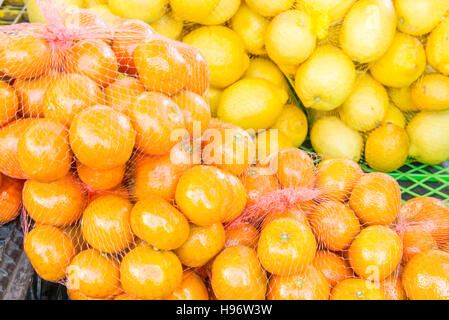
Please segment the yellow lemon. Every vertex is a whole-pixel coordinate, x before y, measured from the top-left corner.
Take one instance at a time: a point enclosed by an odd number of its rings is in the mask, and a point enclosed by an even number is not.
[[[377,60],[387,51],[393,40],[396,28],[396,20],[395,11],[391,0],[360,0],[354,4],[346,16],[343,23],[340,35],[340,43],[343,50],[354,60],[360,63],[368,63]]]
[[[27,11],[28,17],[30,22],[43,23],[48,23],[42,12],[37,0],[24,0],[27,7]],[[53,0],[51,3],[53,7],[59,10],[78,8],[84,7],[84,3],[83,0]]]
[[[389,98],[386,90],[380,83],[375,80],[368,74],[361,74],[358,79],[353,91],[341,107],[339,111],[341,119],[350,127],[358,131],[369,131],[381,124],[387,113],[389,105]]]
[[[356,75],[355,67],[352,61],[339,49],[333,46],[327,45],[326,46],[318,47],[310,58],[298,68],[295,79],[295,89],[303,104],[308,108],[312,108],[320,110],[327,111],[337,108],[343,103],[352,91],[355,83]]]
[[[336,117],[332,116],[330,117],[324,117],[320,119],[313,125],[310,136],[312,145],[314,149],[318,154],[326,156],[340,156],[348,158],[358,162],[361,157],[363,146],[363,139],[359,132],[347,126],[343,121]]]
[[[411,91],[411,97],[413,102],[420,110],[433,111],[444,110],[449,109],[449,77],[439,74],[435,74],[427,74],[420,79],[412,86]]]
[[[449,2],[446,0],[396,0],[395,5],[397,13],[398,25],[398,29],[403,32],[413,35],[423,35],[432,31],[441,20],[449,8]]]
[[[215,87],[220,88],[226,87],[238,80],[245,72],[249,64],[249,58],[245,50],[244,44],[241,38],[230,28],[222,26],[210,26],[197,28],[184,37],[183,42],[191,45],[197,48],[204,56],[208,64],[210,72],[210,84]]]
[[[87,8],[98,5],[107,5],[108,1],[109,0],[84,0],[83,3],[83,7]]]
[[[156,32],[166,37],[177,40],[181,36],[183,29],[183,22],[175,19],[173,17],[171,14],[165,14],[164,16],[155,22],[151,24],[151,25]]]
[[[449,110],[444,111],[426,112],[421,112],[414,117],[407,126],[407,132],[411,142],[409,154],[412,157],[425,164],[431,165],[435,165],[449,159]]]
[[[406,119],[404,115],[398,107],[397,107],[392,103],[390,103],[386,116],[383,123],[385,124],[390,123],[394,124],[401,128],[405,128],[406,124]]]
[[[233,17],[236,13],[240,6],[242,0],[221,0],[218,4],[210,14],[206,17],[197,22],[201,24],[206,25],[218,25],[223,23],[227,21]]]
[[[294,146],[287,135],[281,131],[272,129],[271,129],[260,132],[257,136],[256,139],[257,154],[257,158],[259,162],[264,163],[264,160],[271,154],[286,149],[293,148]]]
[[[258,55],[265,53],[265,41],[264,39],[266,30],[268,26],[269,22],[266,18],[253,11],[249,7],[244,4],[242,4],[232,19],[232,28],[242,39],[248,52]]]
[[[394,104],[396,106],[401,110],[405,112],[415,112],[419,111],[419,109],[414,103],[412,100],[411,95],[411,88],[409,87],[406,87],[402,88],[388,88],[388,93],[391,100]]]
[[[298,65],[307,59],[312,53],[316,45],[316,38],[313,32],[313,22],[311,17],[303,11],[295,10],[289,10],[278,15],[269,23],[265,36],[265,47],[269,57],[277,63],[292,65]]]
[[[167,9],[168,0],[144,0],[134,1],[112,0],[108,0],[108,5],[113,14],[123,18],[132,19],[139,19],[144,21],[148,23],[151,23],[161,18],[165,13]]]
[[[399,88],[406,87],[410,85],[421,76],[426,67],[426,56],[424,48],[419,40],[409,35],[403,33],[397,32],[392,44],[385,54],[371,66],[370,71],[374,78],[386,86]]]
[[[284,107],[280,115],[272,127],[273,129],[277,129],[284,133],[289,139],[293,146],[298,147],[303,144],[307,135],[308,131],[308,124],[306,116],[304,112],[300,108],[293,105],[288,104],[284,106]]]
[[[223,90],[212,87],[210,87],[209,90],[209,94],[208,96],[209,100],[209,104],[211,112],[212,117],[216,117],[218,107],[221,97]]]
[[[339,108],[328,111],[324,111],[313,109],[308,109],[306,110],[310,124],[310,127],[314,127],[313,126],[319,119],[332,116],[339,117]]]
[[[346,14],[352,6],[357,0],[298,0],[297,5],[299,8],[303,8],[308,11],[312,11],[318,13],[325,14],[329,15],[329,20],[331,24],[339,21],[343,19]]]
[[[405,164],[409,150],[409,140],[406,130],[392,123],[387,123],[377,128],[370,133],[366,142],[365,149],[365,159],[370,167],[377,171],[389,172],[397,170]]]
[[[97,4],[99,5],[95,5],[88,7],[88,9],[96,14],[105,22],[109,25],[112,25],[113,22],[117,20],[117,16],[114,15],[111,11],[107,5],[101,4]]]
[[[449,76],[449,18],[447,18],[435,28],[429,36],[427,40],[426,51],[429,64],[438,71],[445,75]]]
[[[251,58],[249,66],[246,72],[243,76],[243,78],[259,78],[264,79],[275,85],[280,88],[285,90],[287,94],[289,91],[289,87],[284,75],[278,67],[271,61],[269,59],[256,57],[258,58]]]
[[[170,6],[172,10],[174,17],[178,20],[185,21],[198,22],[210,15],[214,9],[218,6],[221,0],[170,0]]]
[[[272,17],[293,7],[295,3],[295,0],[275,0],[277,1],[269,0],[246,0],[247,5],[253,10],[259,14],[266,17]]]
[[[289,65],[285,64],[277,63],[277,65],[281,71],[285,74],[290,77],[294,77],[298,69],[298,65]]]
[[[263,79],[251,78],[245,78],[237,82],[224,90],[217,111],[218,118],[226,122],[235,124],[245,129],[265,129],[272,126],[281,113],[284,105],[287,101],[288,97],[284,90],[280,89]]]

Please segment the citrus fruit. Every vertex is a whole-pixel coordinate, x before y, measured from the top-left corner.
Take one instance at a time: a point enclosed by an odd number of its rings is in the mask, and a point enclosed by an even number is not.
[[[352,279],[347,279],[340,282],[332,289],[331,294],[331,300],[386,300],[387,298],[380,286],[367,280],[362,279],[350,278]]]
[[[124,256],[120,266],[120,278],[123,289],[129,294],[141,299],[158,299],[166,297],[173,293],[176,289],[181,284],[183,271],[181,263],[174,253],[170,251],[157,251],[146,245],[139,245]]]
[[[393,222],[396,218],[400,209],[401,199],[401,195],[399,185],[395,179],[383,173],[374,172],[366,174],[358,181],[353,190],[349,200],[349,204],[352,209],[361,220],[361,222],[371,225],[380,224],[387,225]]]
[[[385,295],[387,300],[406,300],[406,294],[402,285],[400,278],[393,276],[384,280],[379,284]]]
[[[113,300],[142,300],[137,298],[132,295],[125,293],[121,293],[123,294],[120,294],[116,296],[115,296]]]
[[[216,25],[223,24],[234,16],[239,8],[242,0],[220,0],[215,8],[204,18],[197,22],[203,25]]]
[[[265,272],[260,265],[255,250],[245,246],[237,245],[224,249],[215,259],[212,265],[212,269],[211,284],[216,298],[220,300],[259,300],[264,299],[267,289],[267,278]]]
[[[392,103],[390,103],[387,113],[386,118],[385,116],[383,124],[387,124],[390,123],[394,124],[399,127],[405,129],[406,125],[406,119],[404,115],[400,109]]]
[[[6,176],[2,176],[0,175],[0,214],[0,224],[4,224],[9,222],[16,218],[19,214],[22,203],[22,193],[23,183],[19,180],[13,179]]]
[[[449,77],[449,56],[448,52],[449,40],[446,36],[449,31],[449,20],[445,19],[437,26],[427,38],[426,49],[427,56],[428,62],[433,68],[445,75]]]
[[[79,253],[75,256],[66,270],[67,278],[67,287],[71,290],[75,290],[89,297],[98,298],[102,298],[112,296],[120,292],[120,281],[119,266],[117,262],[100,254],[99,252],[93,249],[89,249]]]
[[[183,265],[190,267],[199,267],[204,265],[223,249],[225,241],[225,231],[221,223],[217,223],[212,225],[204,227],[194,225],[190,225],[190,231],[187,239],[175,252]]]
[[[375,0],[362,0],[356,2],[349,11],[345,17],[341,30],[340,37],[340,44],[345,53],[354,60],[360,63],[369,63],[381,58],[390,46],[394,38],[396,27],[396,20],[395,9],[391,1]]]
[[[90,106],[103,103],[104,101],[104,95],[99,86],[92,80],[86,76],[78,74],[65,74],[52,81],[45,94],[43,105],[43,111],[45,118],[54,119],[66,125],[70,125],[74,117],[82,111]]]
[[[102,298],[97,298],[89,297],[76,290],[67,289],[67,294],[69,299],[72,300],[78,301],[91,300],[111,300],[107,298],[101,299]]]
[[[210,109],[211,115],[212,117],[216,117],[218,107],[220,99],[221,99],[222,91],[223,90],[211,87],[210,86],[208,96]]]
[[[274,220],[265,226],[260,235],[257,250],[259,260],[264,269],[273,274],[286,276],[304,271],[313,260],[316,250],[317,245],[313,234],[309,227],[297,220],[292,218],[282,218]]]
[[[279,189],[279,184],[277,178],[272,174],[264,173],[260,167],[250,167],[244,174],[241,178],[242,183],[246,190],[247,196],[247,204],[250,205],[256,202],[259,197],[263,195]]]
[[[185,216],[169,203],[165,200],[157,196],[148,196],[143,200],[138,201],[133,208],[131,213],[130,220],[131,227],[134,234],[149,244],[160,250],[171,250],[180,247],[187,239],[189,235],[189,224]]]
[[[359,165],[355,161],[341,157],[327,157],[317,166],[316,175],[316,186],[321,192],[321,197],[331,198],[342,202],[348,198],[357,182],[362,177],[363,172]]]
[[[133,150],[135,138],[136,135],[130,121],[125,115],[106,106],[97,105],[89,108],[76,115],[70,128],[69,138],[71,147],[77,159],[83,164],[93,168],[102,169],[111,169],[125,164],[130,157]]]
[[[449,77],[439,74],[426,74],[415,83],[411,88],[411,96],[413,103],[420,109],[418,110],[430,111],[449,110]]]
[[[428,250],[414,256],[407,264],[404,269],[402,276],[402,282],[408,298],[412,300],[445,300],[449,299],[449,280],[448,276],[449,268],[449,254],[439,250]]]
[[[210,74],[209,69],[208,62],[201,52],[194,47],[190,45],[179,42],[176,42],[175,45],[177,46],[178,50],[183,56],[186,61],[187,65],[187,70],[188,72],[186,76],[185,89],[191,91],[200,95],[204,96],[209,87],[210,81]]]
[[[183,274],[182,281],[179,287],[175,289],[175,291],[169,296],[164,299],[168,300],[209,300],[209,295],[206,287],[203,281],[195,272],[189,271],[185,271]]]
[[[364,278],[374,281],[380,281],[391,275],[401,261],[402,255],[402,245],[401,240],[397,234],[386,226],[377,225],[375,226],[370,226],[362,230],[359,235],[355,238],[350,247],[348,252],[349,262],[355,273]]]
[[[311,10],[317,14],[327,16],[330,24],[337,22],[343,19],[346,14],[352,6],[356,0],[302,0],[298,0],[297,3],[297,7],[306,9],[307,10]]]
[[[137,19],[142,20],[148,23],[153,22],[161,18],[165,13],[168,2],[168,0],[143,0],[135,2],[128,3],[120,0],[108,0],[108,6],[112,12],[114,14],[120,17],[128,19]]]
[[[83,235],[86,241],[94,248],[102,252],[109,253],[116,253],[127,249],[133,240],[133,236],[130,223],[130,217],[132,205],[129,201],[121,197],[114,195],[105,195],[97,198],[88,204],[83,214],[82,227]]]
[[[257,157],[260,165],[264,166],[274,158],[277,153],[282,150],[294,148],[294,146],[289,137],[283,132],[277,129],[269,129],[258,133],[256,137]]]
[[[173,101],[178,105],[182,112],[184,117],[185,125],[189,134],[192,139],[199,138],[202,132],[207,128],[211,115],[209,106],[205,99],[199,95],[195,93],[190,91],[184,90],[173,97]]]
[[[270,60],[266,58],[260,57],[253,57],[250,61],[249,66],[242,78],[259,78],[264,79],[276,86],[284,90],[288,93],[290,89],[284,75],[277,65]]]
[[[99,169],[91,168],[82,164],[83,163],[77,162],[77,172],[79,177],[81,181],[91,188],[95,190],[107,190],[112,189],[116,187],[122,182],[125,172],[125,166],[120,166],[110,169],[103,170]]]
[[[389,97],[396,107],[397,106],[401,111],[408,112],[415,112],[420,110],[418,108],[412,100],[411,95],[411,87],[405,87],[403,88],[388,88]]]
[[[70,238],[65,235],[61,230],[55,227],[47,225],[38,225],[26,235],[24,241],[24,250],[38,275],[48,281],[56,281],[65,277],[66,270],[75,254],[75,248]]]
[[[231,194],[232,200],[228,204],[227,212],[222,220],[223,223],[230,222],[237,218],[242,213],[246,206],[247,200],[246,192],[245,188],[240,179],[230,173],[225,172],[228,185],[228,187],[231,191],[232,195]]]
[[[288,104],[284,106],[284,107],[281,113],[272,127],[273,129],[277,129],[281,131],[288,136],[293,146],[298,147],[302,145],[306,138],[308,131],[308,124],[306,116],[304,112],[299,108],[292,105]]]
[[[234,226],[230,226],[225,229],[226,240],[225,241],[225,247],[228,247],[237,245],[241,245],[249,247],[254,249],[256,248],[259,236],[259,231],[252,225],[248,223],[243,222]]]
[[[432,237],[431,233],[427,231],[425,227],[419,226],[415,226],[411,225],[406,227],[402,234],[403,250],[403,256],[402,260],[404,264],[408,262],[412,257],[421,252],[433,249],[437,249],[438,247],[437,243],[433,237]]]
[[[163,94],[155,92],[145,92],[137,97],[133,103],[129,111],[129,115],[133,126],[136,132],[136,148],[139,150],[148,154],[161,155],[168,153],[173,146],[177,143],[178,136],[174,137],[171,135],[177,133],[178,129],[182,129],[184,134],[184,118],[177,104],[172,101],[169,97]]]
[[[333,287],[342,281],[352,276],[352,272],[348,263],[340,256],[332,252],[325,250],[317,251],[315,257],[313,261],[313,265],[316,270],[320,271],[329,283],[330,286]]]
[[[368,136],[365,146],[365,159],[371,168],[377,171],[389,172],[397,170],[405,164],[408,156],[410,142],[406,130],[391,123],[387,123],[373,130]]]
[[[18,142],[17,153],[20,165],[27,177],[43,182],[49,182],[57,180],[65,176],[71,168],[72,154],[70,148],[67,129],[61,124],[54,120],[42,119],[38,119],[31,124],[22,134]]]
[[[281,0],[277,1],[261,0],[263,1],[257,0],[246,0],[246,4],[253,10],[263,16],[272,17],[293,7],[296,2],[293,0]]]
[[[269,283],[269,287],[267,297],[268,300],[329,300],[330,286],[323,274],[314,267],[310,265],[304,272],[285,276],[271,276]]]
[[[316,179],[314,163],[308,153],[302,150],[294,148],[282,150],[277,154],[278,168],[276,175],[280,183],[284,187],[313,187]]]
[[[119,111],[127,115],[133,103],[136,96],[138,96],[146,90],[140,80],[132,77],[126,76],[120,77],[104,89],[105,98],[106,104],[110,106],[114,109]]]
[[[352,241],[358,234],[360,231],[360,224],[357,217],[351,209],[346,205],[337,201],[330,200],[316,206],[313,212],[309,216],[310,223],[318,241],[324,245],[327,248],[334,251],[342,251],[348,248]]]
[[[19,100],[13,88],[9,86],[6,82],[0,81],[0,127],[8,123],[15,118],[17,112],[19,108]]]
[[[80,184],[76,178],[69,173],[69,174],[62,178],[53,182],[47,183],[39,182],[35,180],[26,180],[23,191],[23,204],[29,216],[38,223],[45,224],[49,224],[57,226],[67,226],[73,224],[82,216],[86,201],[86,196]]]
[[[173,12],[174,17],[178,20],[182,20],[194,22],[198,22],[205,18],[217,7],[221,0],[194,0],[190,1],[178,0],[170,0],[170,6]]]
[[[166,14],[156,21],[151,23],[151,27],[159,34],[166,37],[171,39],[178,40],[182,33],[184,25],[183,21],[179,21],[174,18],[171,14]]]
[[[339,49],[330,45],[326,45],[317,48],[308,60],[301,65],[296,72],[295,81],[295,90],[305,107],[319,110],[328,111],[339,107],[347,98],[353,89],[356,78],[356,74],[354,65],[350,59]]]
[[[210,72],[210,85],[219,88],[224,88],[230,85],[239,79],[243,74],[247,68],[249,63],[249,58],[245,50],[245,46],[238,34],[231,29],[223,26],[210,26],[198,28],[186,35],[183,39],[183,41],[199,50],[204,56],[208,64]]]
[[[95,30],[94,33],[95,34],[94,38],[97,40],[101,40],[108,44],[112,43],[111,42],[112,36],[112,25],[108,25],[104,19],[96,13],[89,10],[80,10],[77,8],[73,8],[66,11],[63,18],[63,24],[70,32],[77,33],[81,27],[81,29]],[[63,49],[56,51],[58,60],[60,61],[64,59],[64,56],[66,53],[64,46]],[[64,10],[64,4],[63,2],[63,7],[58,10]],[[54,41],[51,36],[50,39]],[[66,2],[66,0],[62,1]]]
[[[275,220],[283,218],[292,218],[308,227],[310,227],[309,220],[308,222],[308,217],[305,212],[301,209],[301,202],[299,205],[293,206],[285,210],[274,210],[269,213],[261,218],[263,218],[263,220],[260,226],[261,230],[265,228],[269,223]]]

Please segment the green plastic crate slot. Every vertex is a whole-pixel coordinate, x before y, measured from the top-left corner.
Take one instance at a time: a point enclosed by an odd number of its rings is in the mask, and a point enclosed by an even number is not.
[[[9,25],[18,23],[28,21],[26,10],[23,0],[0,0],[0,25]]]

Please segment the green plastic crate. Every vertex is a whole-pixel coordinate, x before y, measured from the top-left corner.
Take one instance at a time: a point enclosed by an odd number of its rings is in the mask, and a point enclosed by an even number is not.
[[[18,23],[28,21],[25,4],[23,0],[0,0],[0,25],[9,25]]]

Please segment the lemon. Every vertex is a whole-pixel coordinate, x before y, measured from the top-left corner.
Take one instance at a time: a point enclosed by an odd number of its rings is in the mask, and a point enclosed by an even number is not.
[[[211,114],[214,117],[216,117],[218,107],[221,97],[223,90],[211,87],[209,89],[209,93],[208,97],[209,99],[209,103]]]
[[[282,72],[286,75],[290,77],[294,77],[298,69],[298,65],[290,65],[277,63],[277,65]]]
[[[397,170],[405,164],[409,150],[409,140],[406,130],[392,123],[388,123],[377,128],[370,133],[366,142],[365,149],[365,160],[371,168],[377,171],[389,172]]]
[[[396,28],[396,20],[395,11],[391,0],[360,0],[354,4],[344,19],[340,35],[340,43],[343,50],[354,60],[360,63],[368,63],[377,60],[387,51],[393,40]]]
[[[111,11],[108,6],[103,4],[104,5],[98,4],[100,5],[94,5],[87,8],[92,12],[93,12],[99,16],[105,22],[110,25],[112,25],[117,18]]]
[[[449,18],[447,18],[435,28],[429,36],[427,40],[426,51],[429,64],[435,69],[445,75],[449,75]]]
[[[250,60],[249,66],[246,72],[243,76],[243,78],[259,78],[264,79],[268,81],[278,87],[285,90],[287,94],[289,91],[289,87],[284,75],[278,67],[271,61],[269,59],[256,57]]]
[[[223,23],[231,19],[235,14],[239,8],[242,0],[221,0],[218,4],[210,14],[206,17],[197,22],[204,25],[218,25]]]
[[[406,124],[406,119],[404,115],[399,108],[398,108],[392,103],[390,103],[386,116],[383,123],[385,124],[390,123],[397,125],[398,127],[405,128]]]
[[[83,3],[83,7],[87,8],[98,5],[107,5],[108,1],[109,0],[84,0]]]
[[[108,0],[108,5],[113,14],[123,18],[132,19],[139,19],[144,21],[150,23],[154,22],[162,17],[165,13],[167,8],[168,0],[143,0],[135,1],[113,0]]]
[[[269,57],[277,63],[289,65],[298,65],[307,59],[312,53],[316,45],[316,38],[313,32],[313,25],[312,18],[305,12],[297,10],[288,10],[276,16],[269,24],[265,36],[265,47]]]
[[[371,66],[370,71],[374,78],[386,86],[400,88],[409,86],[421,76],[426,67],[426,56],[424,48],[419,40],[409,35],[403,33],[397,32],[392,44],[385,54]]]
[[[346,14],[352,6],[357,0],[298,0],[297,7],[302,8],[308,11],[322,14],[326,14],[329,16],[329,20],[331,24],[339,21],[343,19]]]
[[[396,106],[401,110],[405,112],[415,112],[419,111],[419,109],[414,103],[411,98],[411,88],[409,87],[406,87],[402,88],[389,88],[387,89],[389,96],[391,100],[394,104]]]
[[[28,17],[30,22],[43,23],[48,23],[42,12],[37,0],[24,0],[27,7],[27,11]],[[84,5],[83,0],[53,0],[51,3],[53,7],[62,12],[65,9],[82,8]]]
[[[409,154],[412,157],[425,164],[431,165],[435,165],[449,159],[449,110],[444,111],[428,112],[421,112],[415,116],[407,126],[407,132],[409,136],[411,144]]]
[[[248,52],[256,55],[265,54],[265,41],[264,39],[266,30],[268,26],[269,22],[266,18],[258,14],[252,10],[244,4],[242,4],[232,19],[232,28],[242,39]]]
[[[284,133],[289,139],[292,144],[296,147],[301,146],[305,140],[308,132],[308,124],[306,116],[304,112],[300,108],[293,105],[288,104],[284,106],[284,107],[280,115],[277,119],[275,123],[272,127],[273,129],[277,129]]]
[[[298,68],[295,79],[295,89],[300,99],[306,107],[326,111],[334,109],[338,107],[344,102],[351,92],[354,86],[356,77],[356,72],[353,62],[339,49],[333,46],[327,45],[326,46],[318,47],[310,58]]]
[[[284,105],[287,102],[288,96],[285,91],[272,85],[271,83],[263,79],[251,78],[245,78],[237,82],[224,90],[217,111],[218,118],[223,121],[235,124],[245,129],[265,129],[272,126],[281,113]]]
[[[449,109],[449,77],[439,74],[426,74],[412,86],[411,91],[411,97],[413,102],[420,110],[431,111],[436,111]]]
[[[368,74],[361,74],[358,78],[353,91],[344,103],[339,110],[340,117],[350,127],[358,131],[369,131],[381,124],[387,113],[389,105],[389,99],[388,94],[385,88]]]
[[[249,58],[245,50],[244,44],[240,37],[230,28],[222,26],[210,26],[197,28],[184,37],[183,41],[197,48],[204,56],[208,64],[210,72],[210,84],[215,87],[220,88],[226,87],[238,80],[245,72],[249,64]]]
[[[155,31],[160,34],[166,37],[177,40],[181,36],[183,29],[183,22],[175,19],[173,17],[171,14],[165,14],[164,16],[155,22],[151,24]]]
[[[333,116],[329,117],[324,117],[318,120],[313,126],[310,135],[311,142],[314,149],[318,154],[326,156],[339,156],[346,157],[355,161],[359,161],[361,157],[363,145],[363,139],[360,133],[346,125],[343,121],[336,117]]]
[[[339,109],[336,109],[328,111],[322,111],[314,109],[306,109],[309,121],[311,127],[320,119],[325,117],[336,116],[334,117],[339,117]]]
[[[287,135],[281,131],[273,129],[269,129],[261,132],[257,135],[256,139],[257,155],[257,159],[261,162],[263,162],[265,158],[271,154],[276,152],[294,147]]]
[[[432,31],[441,20],[449,8],[449,1],[445,0],[396,0],[395,5],[397,13],[398,25],[398,29],[403,32],[413,35],[423,35]]]
[[[221,0],[170,0],[170,6],[172,10],[175,19],[183,21],[199,22],[203,19],[207,18],[212,12],[219,4]]]
[[[293,7],[295,3],[295,0],[278,0],[272,1],[274,0],[246,0],[247,5],[253,10],[259,14],[265,17],[272,17]]]

